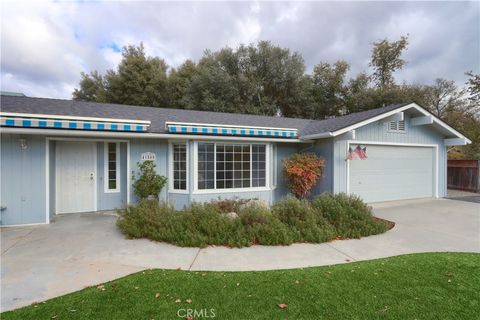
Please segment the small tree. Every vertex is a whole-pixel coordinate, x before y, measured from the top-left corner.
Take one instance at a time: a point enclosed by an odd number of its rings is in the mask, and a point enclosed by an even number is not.
[[[139,178],[134,180],[133,186],[135,195],[141,198],[148,198],[149,196],[153,196],[158,199],[159,194],[167,182],[167,178],[156,173],[155,168],[156,166],[153,161],[149,160],[137,164],[139,168],[140,172]]]
[[[289,189],[296,197],[301,199],[305,198],[310,194],[311,190],[321,176],[323,175],[325,160],[316,156],[314,153],[301,153],[300,154],[296,154],[283,161],[284,174],[287,179]]]

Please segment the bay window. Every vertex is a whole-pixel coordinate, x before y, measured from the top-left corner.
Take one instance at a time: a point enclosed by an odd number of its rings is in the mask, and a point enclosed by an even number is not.
[[[267,165],[266,158],[267,148],[265,144],[227,143],[217,143],[203,142],[197,144],[197,186],[198,190],[225,189],[239,189],[265,187],[267,186]]]

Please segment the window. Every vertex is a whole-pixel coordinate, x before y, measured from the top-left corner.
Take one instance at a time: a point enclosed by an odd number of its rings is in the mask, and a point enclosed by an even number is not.
[[[403,120],[401,121],[392,121],[388,123],[388,131],[391,132],[405,132],[405,121]]]
[[[198,143],[197,154],[197,187],[199,190],[214,189],[239,189],[266,186],[266,153],[267,149],[265,144],[218,143]]]
[[[105,166],[104,174],[105,188],[105,192],[120,192],[120,174],[119,143],[106,142],[104,146],[105,151],[104,156],[104,168]]]
[[[172,183],[173,181],[172,190],[187,190],[187,147],[186,143],[172,143],[173,159],[172,163],[173,167],[173,178]]]
[[[215,158],[214,151],[215,143],[199,143],[198,146],[198,189],[214,189],[214,165]]]

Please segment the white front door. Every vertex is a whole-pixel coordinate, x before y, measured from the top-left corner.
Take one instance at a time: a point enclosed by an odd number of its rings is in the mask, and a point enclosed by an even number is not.
[[[56,141],[56,183],[55,187],[56,193],[56,213],[64,213],[87,212],[95,211],[95,202],[96,172],[95,168],[96,160],[96,146],[94,142]]]

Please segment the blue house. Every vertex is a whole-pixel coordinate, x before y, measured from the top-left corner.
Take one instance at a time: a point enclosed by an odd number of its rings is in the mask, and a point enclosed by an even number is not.
[[[260,198],[272,203],[288,193],[282,173],[282,160],[298,152],[312,152],[326,159],[325,175],[314,188],[314,196],[324,192],[342,192],[358,195],[368,202],[374,202],[416,198],[437,198],[446,196],[447,147],[471,143],[466,137],[415,103],[399,104],[320,121],[312,120],[106,104],[8,95],[1,98],[1,225],[17,225],[49,223],[56,214],[110,210],[137,202],[132,189],[132,182],[138,172],[138,163],[147,160],[155,161],[158,173],[168,178],[168,187],[162,191],[160,198],[179,208],[194,201],[199,202],[222,198]]]

